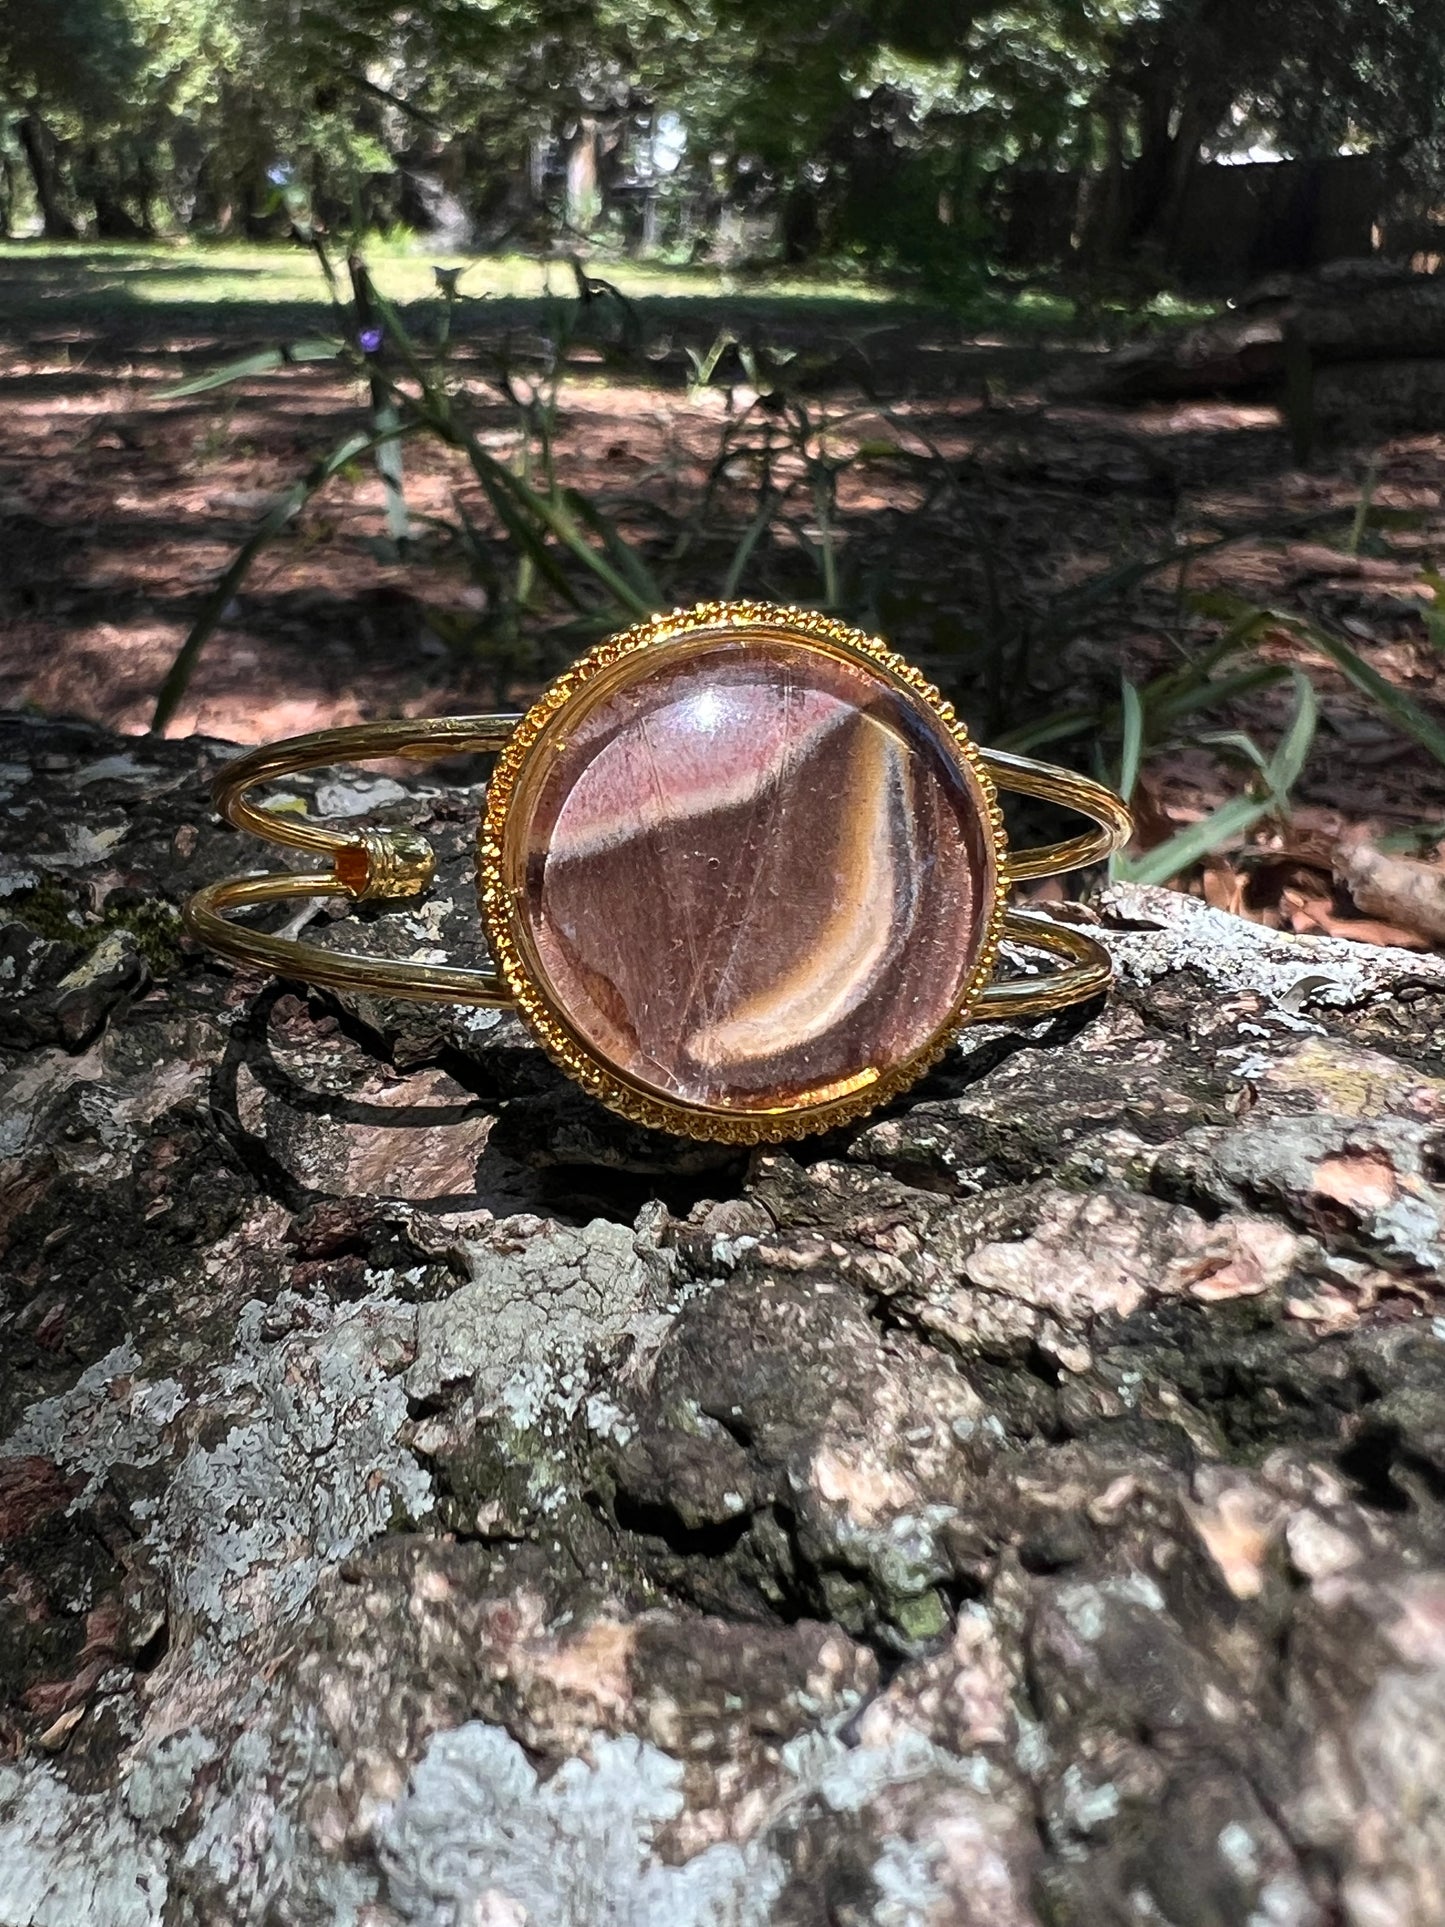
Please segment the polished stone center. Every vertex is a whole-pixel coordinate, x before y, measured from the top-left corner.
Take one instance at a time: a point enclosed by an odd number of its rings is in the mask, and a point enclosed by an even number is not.
[[[548,998],[600,1062],[672,1102],[747,1113],[802,1106],[861,1088],[924,1049],[953,1014],[982,944],[994,887],[993,853],[979,784],[930,710],[868,666],[796,639],[726,634],[643,650],[552,719],[507,822],[523,942]]]

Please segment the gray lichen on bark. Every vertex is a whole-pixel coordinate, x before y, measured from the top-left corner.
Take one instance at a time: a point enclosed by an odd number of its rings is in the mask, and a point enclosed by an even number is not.
[[[3,1377],[0,1381],[0,1927],[517,1927],[823,1926],[1436,1927],[1445,1914],[1445,1307],[1445,973],[1438,959],[1272,936],[1165,892],[1108,891],[1096,905],[1122,978],[1109,1007],[1028,1030],[975,1031],[904,1103],[825,1139],[748,1156],[634,1131],[566,1085],[508,1016],[334,1001],[234,975],[181,942],[173,909],[186,889],[249,860],[201,800],[220,751],[201,744],[121,745],[83,728],[18,722],[7,733],[0,922]],[[477,792],[348,786],[324,800],[425,825],[443,852],[443,886],[429,910],[310,923],[317,941],[476,954],[466,879]]]
[[[601,1739],[587,1761],[571,1759],[543,1784],[519,1745],[498,1727],[471,1722],[431,1740],[403,1798],[389,1810],[377,1842],[392,1904],[408,1922],[484,1916],[504,1896],[518,1918],[558,1927],[605,1920],[627,1927],[764,1927],[783,1879],[780,1863],[756,1845],[750,1854],[729,1842],[708,1847],[679,1867],[662,1864],[650,1851],[658,1827],[682,1810],[681,1764],[655,1747],[632,1739]]]

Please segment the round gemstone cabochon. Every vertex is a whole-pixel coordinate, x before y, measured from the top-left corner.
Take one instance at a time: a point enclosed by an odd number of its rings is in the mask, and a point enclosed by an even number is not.
[[[806,1108],[863,1088],[926,1049],[955,1016],[987,932],[997,882],[987,803],[977,779],[937,715],[878,668],[783,630],[681,636],[635,652],[579,689],[532,744],[504,823],[503,854],[515,939],[542,999],[600,1065],[668,1103],[743,1114]]]

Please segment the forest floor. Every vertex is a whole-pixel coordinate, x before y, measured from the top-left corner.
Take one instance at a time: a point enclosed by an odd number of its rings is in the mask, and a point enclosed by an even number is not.
[[[1067,374],[1108,344],[1073,323],[1067,301],[1029,293],[952,315],[849,284],[728,284],[716,274],[615,273],[636,332],[629,358],[579,340],[568,357],[553,439],[558,474],[621,527],[678,603],[718,593],[752,528],[740,593],[818,602],[826,567],[843,614],[886,633],[951,691],[983,739],[996,742],[1073,707],[1096,712],[1104,759],[1117,767],[1119,678],[1142,685],[1197,653],[1220,628],[1221,594],[1322,624],[1349,641],[1377,674],[1438,716],[1444,697],[1442,437],[1424,433],[1327,453],[1301,471],[1273,407],[1216,403],[1103,408],[1059,400]],[[328,331],[318,274],[300,252],[0,248],[0,703],[145,731],[160,683],[205,595],[259,518],[311,462],[367,419],[363,384],[325,364],[290,368],[182,400],[159,399],[166,386],[261,347]],[[480,495],[445,449],[408,445],[406,493],[415,536],[402,553],[388,535],[382,484],[370,470],[349,469],[263,553],[202,658],[169,731],[250,741],[369,717],[519,705],[576,649],[559,620],[525,648],[499,646],[486,617],[497,592],[467,566],[457,507],[485,522]],[[1419,934],[1359,912],[1339,883],[1339,852],[1359,837],[1445,856],[1445,786],[1439,766],[1342,677],[1307,635],[1263,622],[1252,645],[1260,661],[1301,666],[1318,689],[1322,720],[1287,819],[1269,818],[1191,872],[1191,887],[1219,903],[1284,927],[1421,943]],[[495,380],[501,364],[532,368],[549,353],[574,286],[568,265],[486,261],[469,267],[454,324],[455,364],[483,444],[504,457],[518,446],[518,410]],[[1146,744],[1139,807],[1145,842],[1157,842],[1240,792],[1288,724],[1291,686],[1281,682]],[[440,311],[425,258],[384,255],[377,282],[427,329]],[[722,330],[736,338],[704,386],[694,376]]]

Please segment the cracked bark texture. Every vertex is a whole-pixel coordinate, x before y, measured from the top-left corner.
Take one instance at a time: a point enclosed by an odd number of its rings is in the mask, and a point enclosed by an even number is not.
[[[1114,1927],[1439,1927],[1445,1908],[1445,981],[1440,960],[1271,935],[1162,892],[1114,891],[1094,909],[1121,963],[1110,1005],[1028,1031],[979,1030],[904,1103],[831,1137],[749,1156],[647,1135],[599,1111],[556,1074],[509,1016],[335,1001],[236,974],[179,941],[174,906],[196,884],[256,859],[205,807],[220,746],[114,740],[83,727],[19,720],[0,736],[0,1132],[4,1331],[0,1351],[0,1927]],[[310,935],[408,954],[476,949],[467,852],[479,793],[344,775],[290,786],[299,803],[425,825],[446,858],[431,904],[352,920],[318,906]]]
[[[1348,438],[1385,432],[1415,433],[1440,422],[1445,406],[1445,368],[1439,356],[1444,299],[1439,275],[1414,273],[1405,263],[1365,259],[1340,261],[1310,275],[1275,275],[1244,293],[1225,315],[1179,333],[1126,344],[1087,368],[1072,371],[1055,386],[1059,399],[1086,396],[1109,402],[1232,394],[1288,398],[1291,414],[1308,417],[1332,436]]]

